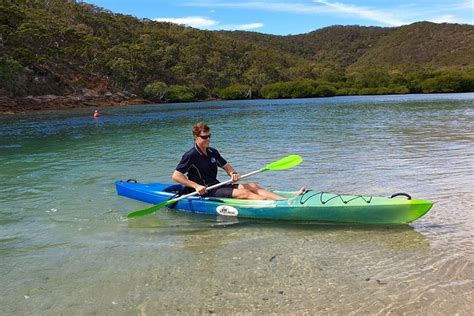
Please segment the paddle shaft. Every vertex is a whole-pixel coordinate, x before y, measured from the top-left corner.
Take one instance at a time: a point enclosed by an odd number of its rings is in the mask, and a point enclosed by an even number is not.
[[[232,179],[219,183],[216,184],[206,188],[207,191],[223,186],[232,182]],[[190,193],[171,200],[169,201],[172,203],[174,203],[180,200],[188,197],[193,196],[198,194],[199,193],[195,191],[195,192]],[[241,176],[240,179],[243,179],[251,176],[260,172],[264,171],[263,169],[259,169],[259,170],[254,171]]]

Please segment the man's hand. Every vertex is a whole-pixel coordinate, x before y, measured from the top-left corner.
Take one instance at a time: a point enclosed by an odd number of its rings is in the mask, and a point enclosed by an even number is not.
[[[235,172],[231,174],[232,183],[233,182],[238,182],[240,179],[240,175],[237,173]]]
[[[206,192],[206,187],[201,185],[197,184],[195,188],[195,191],[200,195],[204,195]]]

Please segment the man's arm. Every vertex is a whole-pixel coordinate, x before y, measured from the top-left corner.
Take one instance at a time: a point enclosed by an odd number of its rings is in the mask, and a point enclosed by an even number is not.
[[[182,173],[176,170],[175,170],[172,176],[173,181],[177,182],[185,186],[190,187],[195,189],[198,194],[202,195],[206,193],[206,187],[196,183],[195,182],[190,180]]]
[[[223,168],[232,179],[233,182],[236,182],[240,180],[240,175],[235,170],[228,162],[227,164],[223,166]]]

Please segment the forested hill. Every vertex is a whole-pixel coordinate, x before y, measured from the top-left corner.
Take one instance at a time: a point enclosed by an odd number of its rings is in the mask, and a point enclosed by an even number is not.
[[[67,0],[3,0],[0,6],[0,96],[12,98],[30,95],[77,95],[86,88],[98,95],[121,91],[130,94],[167,101],[204,99],[209,97],[238,98],[252,89],[253,95],[268,97],[292,97],[343,94],[472,91],[474,67],[474,26],[422,22],[396,28],[348,26],[334,26],[299,35],[278,36],[247,32],[203,31],[187,27],[141,19],[114,13],[86,3]],[[289,88],[281,84],[289,82],[294,85]],[[287,89],[285,93],[273,93]]]
[[[376,44],[381,38],[393,32],[396,29],[390,28],[351,26],[340,26],[339,25],[325,28],[305,34],[284,36],[279,36],[250,32],[234,31],[236,32],[224,32],[229,36],[236,38],[242,41],[254,43],[262,46],[279,50],[279,51],[302,57],[309,61],[334,69],[344,70],[350,65],[354,63]]]
[[[394,29],[391,33],[386,36],[381,38],[377,43],[354,63],[350,67],[351,70],[360,69],[364,69],[373,65],[380,67],[405,71],[419,67],[430,69],[444,69],[448,68],[457,69],[472,69],[474,65],[474,26],[470,25],[448,24],[437,24],[424,22],[405,26]]]
[[[474,51],[474,27],[470,25],[448,24],[438,24],[426,22],[419,22],[413,24],[396,28],[367,27],[355,26],[331,26],[307,34],[284,36],[278,36],[249,32],[226,32],[228,35],[243,41],[254,43],[305,58],[314,62],[340,69],[354,68],[383,67],[390,70],[410,70],[423,68],[438,69],[449,67],[459,69],[473,67]]]

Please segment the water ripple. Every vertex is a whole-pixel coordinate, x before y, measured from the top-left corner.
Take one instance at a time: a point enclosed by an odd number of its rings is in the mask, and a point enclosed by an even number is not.
[[[139,310],[142,314],[209,314],[247,314],[450,314],[469,315],[473,310],[474,202],[474,94],[444,94],[440,95],[364,96],[293,100],[260,100],[152,105],[105,109],[100,121],[91,120],[90,110],[0,117],[0,273],[2,309],[10,314],[26,314],[32,310],[40,314],[109,314],[112,307],[115,313],[124,314]],[[207,120],[213,131],[212,143],[240,173],[250,172],[291,153],[298,153],[305,159],[301,165],[288,171],[262,173],[251,179],[271,189],[295,189],[302,186],[319,191],[388,196],[396,192],[408,192],[414,197],[436,202],[429,213],[409,226],[330,225],[227,219],[180,213],[164,209],[154,216],[128,221],[124,215],[148,204],[115,196],[114,181],[120,178],[167,182],[182,154],[193,145],[190,127],[198,120]],[[181,295],[184,287],[189,295]]]

